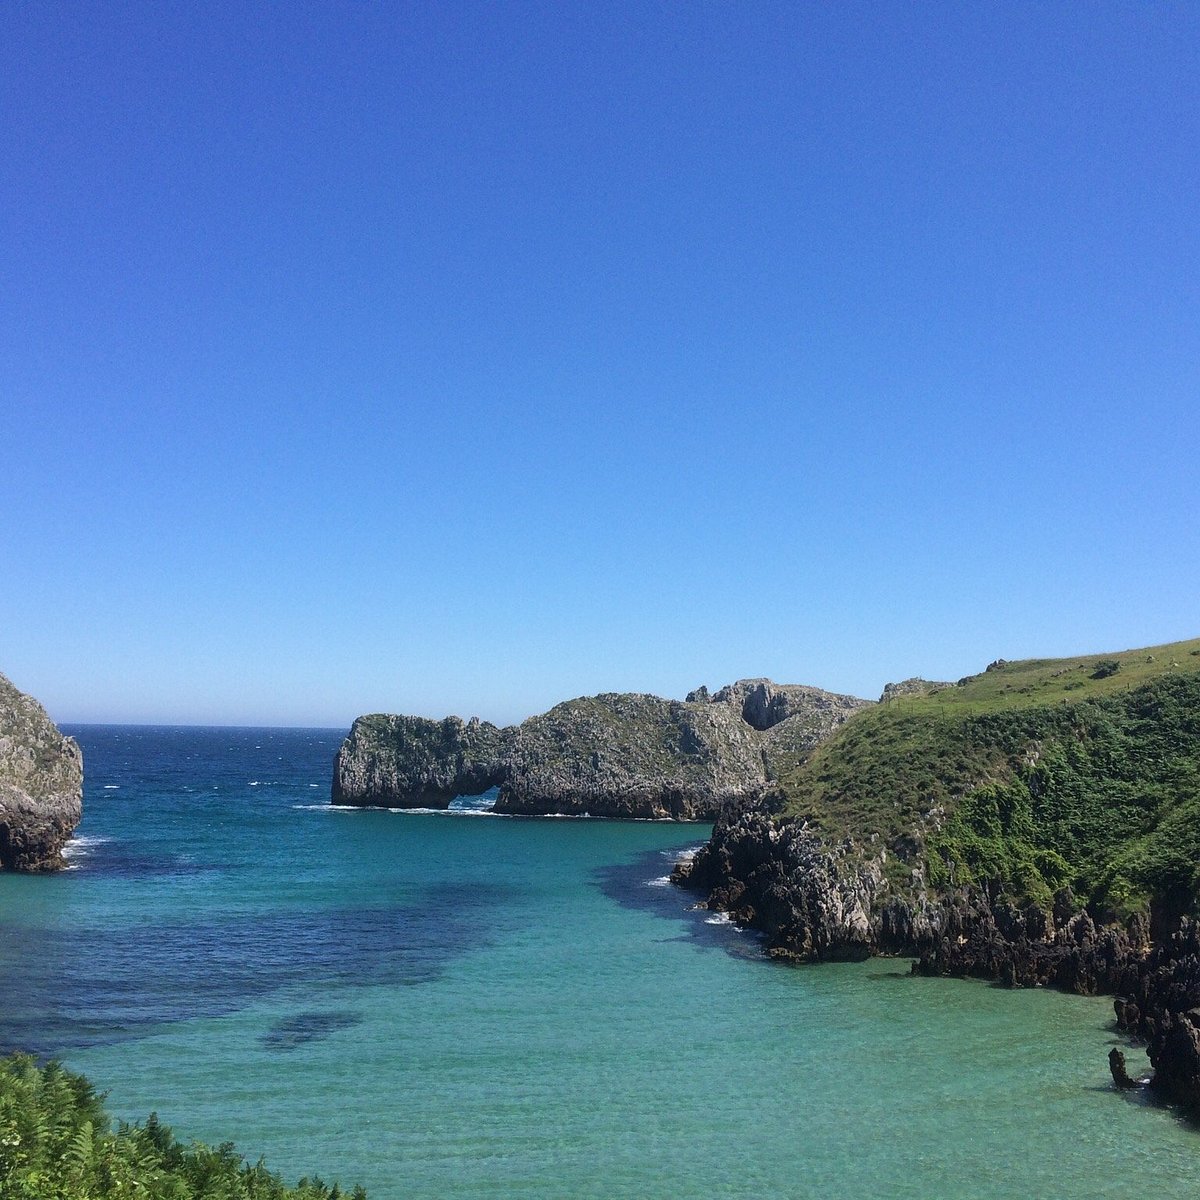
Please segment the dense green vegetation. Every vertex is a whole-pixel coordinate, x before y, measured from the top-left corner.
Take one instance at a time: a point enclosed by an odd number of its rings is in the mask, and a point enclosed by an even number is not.
[[[260,1162],[250,1166],[228,1143],[214,1149],[197,1143],[185,1147],[153,1115],[143,1124],[112,1129],[100,1097],[86,1079],[53,1063],[40,1068],[30,1056],[16,1055],[0,1061],[0,1196],[5,1200],[114,1200],[118,1197],[137,1197],[146,1200],[339,1200],[340,1190],[316,1180],[304,1180],[289,1188]],[[362,1188],[355,1188],[349,1200],[366,1200]]]
[[[779,764],[788,813],[805,817],[832,837],[878,838],[898,853],[893,880],[905,880],[912,861],[924,861],[931,884],[992,883],[1017,898],[1044,901],[1065,884],[1105,915],[1120,916],[1155,905],[1176,913],[1193,906],[1200,891],[1200,640],[1092,658],[1004,663],[954,685],[928,688],[858,714],[817,751]]]

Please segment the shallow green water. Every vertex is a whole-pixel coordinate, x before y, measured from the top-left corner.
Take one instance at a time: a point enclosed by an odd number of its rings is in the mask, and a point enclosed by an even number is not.
[[[763,962],[752,938],[687,909],[688,897],[661,883],[676,852],[701,840],[703,826],[334,811],[323,805],[336,735],[277,731],[163,732],[79,729],[88,759],[88,813],[74,871],[49,879],[0,878],[0,980],[6,1001],[0,1036],[58,1054],[110,1091],[110,1109],[133,1120],[153,1109],[185,1135],[236,1143],[292,1178],[308,1172],[366,1185],[373,1197],[866,1197],[1200,1195],[1200,1134],[1172,1115],[1114,1093],[1107,1081],[1111,1002],[909,977],[905,961],[792,969]]]

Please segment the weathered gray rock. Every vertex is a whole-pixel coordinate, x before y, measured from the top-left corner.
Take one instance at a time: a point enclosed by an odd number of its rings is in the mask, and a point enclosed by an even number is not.
[[[503,748],[511,733],[476,719],[466,722],[454,716],[437,722],[420,717],[379,714],[358,717],[336,756],[331,798],[334,804],[371,804],[376,806],[445,808],[458,795],[478,795],[497,785],[505,775]]]
[[[943,681],[931,681],[918,677],[913,677],[905,680],[886,684],[880,698],[880,702],[885,704],[898,699],[917,696],[927,695],[955,686],[951,683]]]
[[[685,820],[712,819],[723,806],[761,797],[767,786],[759,740],[755,731],[727,706],[689,704],[641,694],[605,694],[566,702],[516,727],[508,754],[508,770],[495,807],[497,812],[532,814],[557,813],[614,817],[669,818]]]
[[[873,924],[873,905],[883,883],[881,862],[860,856],[850,841],[830,848],[800,821],[776,821],[762,811],[744,811],[719,821],[709,842],[690,859],[679,862],[672,876],[674,882],[703,892],[707,907],[730,913],[739,923],[764,932],[771,956],[799,961],[860,960],[878,950],[877,932]]]
[[[446,807],[456,795],[474,795],[498,786],[497,812],[529,815],[560,814],[709,821],[728,808],[761,802],[773,790],[769,756],[774,745],[809,749],[868,702],[811,688],[776,685],[767,680],[749,680],[725,688],[712,697],[703,689],[682,703],[647,694],[610,693],[568,701],[519,725],[501,729],[483,722],[380,715],[359,718],[336,756],[332,794],[334,803],[396,807]]]
[[[61,851],[82,816],[82,755],[77,743],[61,734],[41,705],[0,674],[0,869],[26,871],[55,870],[66,865]]]
[[[803,685],[779,685],[768,679],[741,679],[710,696],[706,687],[688,694],[687,701],[731,706],[751,728],[764,732],[790,719],[799,718],[798,726],[808,729],[815,737],[814,744],[828,735],[849,716],[870,703],[855,697],[830,693],[820,689]]]

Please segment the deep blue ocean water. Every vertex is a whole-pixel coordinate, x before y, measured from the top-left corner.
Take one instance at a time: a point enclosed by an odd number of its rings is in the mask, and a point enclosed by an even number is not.
[[[331,763],[343,731],[90,727],[68,727],[86,753],[85,818],[70,849],[71,871],[44,877],[0,876],[0,1046],[58,1056],[108,1091],[110,1111],[132,1121],[154,1110],[182,1136],[227,1141],[292,1178],[311,1173],[367,1186],[375,1200],[409,1197],[1075,1197],[1200,1195],[1200,1133],[1173,1115],[1112,1091],[1105,1058],[1113,1037],[1110,1001],[911,977],[903,960],[795,969],[764,962],[755,939],[700,911],[664,880],[673,859],[706,835],[706,826],[335,810],[328,805]]]

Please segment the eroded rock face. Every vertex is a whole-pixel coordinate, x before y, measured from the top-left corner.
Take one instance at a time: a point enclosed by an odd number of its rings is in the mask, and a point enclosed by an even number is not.
[[[456,795],[473,795],[499,786],[496,812],[533,815],[556,813],[628,818],[711,820],[730,807],[761,803],[773,792],[768,750],[776,743],[812,747],[867,702],[810,688],[781,686],[762,679],[734,684],[710,697],[705,689],[682,702],[645,694],[610,693],[568,701],[517,726],[502,729],[476,720],[465,723],[455,717],[438,722],[415,717],[377,716],[359,718],[336,757],[332,797],[335,803],[398,807],[446,807]]]
[[[555,813],[693,820],[712,816],[723,805],[761,794],[766,784],[761,755],[752,730],[726,709],[681,703],[643,694],[605,694],[566,702],[521,724],[514,731],[496,811],[522,814]]]
[[[831,849],[802,824],[792,821],[776,823],[764,812],[746,811],[718,822],[712,838],[690,861],[680,862],[672,876],[675,882],[707,893],[707,906],[727,912],[739,922],[765,932],[771,956],[802,961],[858,960],[867,958],[876,946],[871,925],[872,904],[883,879],[878,864],[858,861],[849,843]]]
[[[82,755],[77,743],[61,734],[40,704],[0,674],[0,870],[43,871],[65,867],[62,850],[82,815]]]
[[[1155,1073],[1150,1085],[1164,1098],[1200,1114],[1200,925],[1185,916],[1175,932],[1158,943],[1121,984],[1114,1006],[1118,1027],[1129,1036],[1143,1042]]]
[[[688,703],[707,703],[731,707],[754,729],[764,732],[792,718],[799,718],[798,724],[811,732],[815,739],[813,744],[827,736],[853,713],[870,703],[855,697],[830,693],[817,688],[801,685],[779,685],[768,679],[744,679],[724,687],[711,696],[705,687],[688,694]]]
[[[497,785],[505,776],[503,749],[511,733],[476,719],[466,722],[454,716],[437,722],[420,717],[379,714],[359,717],[335,757],[331,799],[334,804],[444,808],[458,795],[478,795]]]

